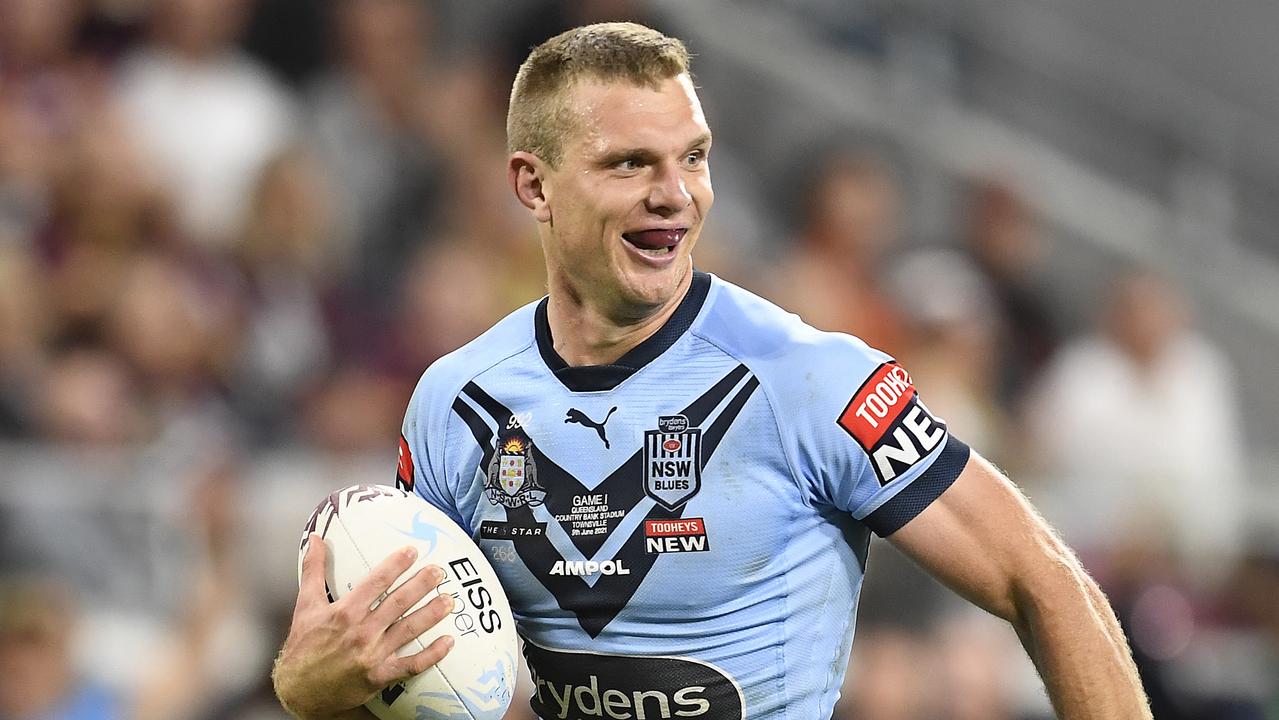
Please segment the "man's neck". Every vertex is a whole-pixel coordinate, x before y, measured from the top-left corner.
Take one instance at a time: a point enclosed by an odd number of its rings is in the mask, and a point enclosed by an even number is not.
[[[566,289],[557,292],[553,284],[550,294],[547,316],[556,353],[570,366],[604,365],[613,363],[657,332],[674,313],[688,292],[692,279],[691,270],[668,302],[647,312],[636,313],[639,317],[633,320],[620,320],[583,296]]]

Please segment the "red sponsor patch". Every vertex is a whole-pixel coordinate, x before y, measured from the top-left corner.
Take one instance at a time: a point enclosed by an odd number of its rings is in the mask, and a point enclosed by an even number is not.
[[[405,437],[401,434],[399,442],[399,450],[397,474],[397,486],[406,491],[412,492],[414,484],[414,467],[410,447]]]
[[[645,533],[647,537],[667,537],[705,534],[705,526],[702,518],[682,518],[666,520],[646,519],[645,524]]]
[[[917,394],[909,373],[895,362],[886,362],[880,366],[858,390],[839,417],[838,424],[848,432],[868,451],[875,446],[907,409]]]
[[[647,554],[686,553],[691,552],[706,552],[710,550],[703,518],[645,519],[645,550]]]

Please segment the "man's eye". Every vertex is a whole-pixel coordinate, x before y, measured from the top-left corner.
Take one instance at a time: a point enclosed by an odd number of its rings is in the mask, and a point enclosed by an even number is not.
[[[690,166],[696,166],[702,163],[705,159],[706,153],[701,150],[697,150],[686,155],[685,162]]]
[[[640,164],[638,160],[632,158],[623,160],[617,163],[615,167],[621,170],[636,170],[640,168]]]

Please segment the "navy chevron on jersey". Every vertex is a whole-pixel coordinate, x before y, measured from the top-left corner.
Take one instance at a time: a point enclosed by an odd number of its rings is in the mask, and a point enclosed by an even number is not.
[[[829,718],[843,677],[870,537],[895,532],[951,485],[970,453],[921,402],[905,369],[852,336],[817,331],[768,302],[710,275],[695,272],[690,291],[660,331],[610,366],[569,367],[553,349],[545,300],[519,309],[476,340],[432,365],[413,394],[403,429],[398,480],[449,514],[474,537],[492,562],[512,602],[536,685],[533,706],[542,718],[640,717],[725,719]]]

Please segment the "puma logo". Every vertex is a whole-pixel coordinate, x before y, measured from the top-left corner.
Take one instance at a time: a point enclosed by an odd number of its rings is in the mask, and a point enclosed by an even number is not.
[[[606,449],[610,448],[609,442],[606,436],[606,431],[605,426],[611,416],[618,409],[616,405],[608,411],[603,421],[597,423],[589,418],[581,411],[571,407],[567,412],[564,423],[575,423],[595,429],[599,437],[604,444]]]

